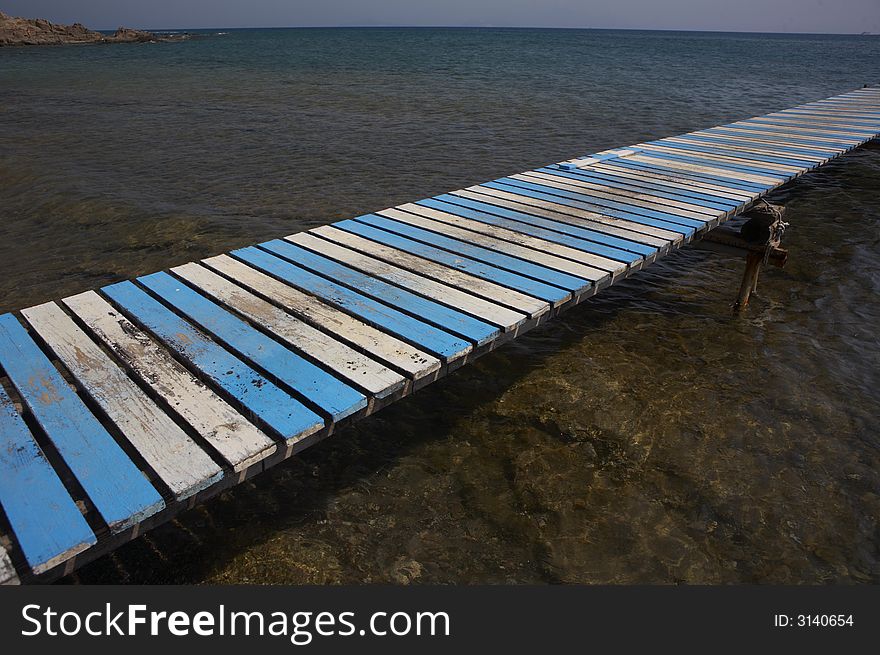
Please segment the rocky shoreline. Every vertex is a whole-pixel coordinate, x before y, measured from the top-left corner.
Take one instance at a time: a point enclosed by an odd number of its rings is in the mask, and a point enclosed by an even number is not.
[[[58,45],[105,43],[138,43],[171,40],[167,37],[161,37],[151,32],[121,27],[111,36],[87,28],[79,23],[68,25],[55,24],[43,19],[29,19],[13,17],[0,12],[0,46]]]

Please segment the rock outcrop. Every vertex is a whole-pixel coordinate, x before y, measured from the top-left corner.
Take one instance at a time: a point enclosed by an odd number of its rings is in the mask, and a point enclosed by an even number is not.
[[[55,24],[43,19],[28,19],[12,17],[0,12],[0,46],[81,44],[96,43],[131,43],[157,41],[161,38],[150,32],[121,27],[111,36],[89,29],[79,23],[68,25]]]

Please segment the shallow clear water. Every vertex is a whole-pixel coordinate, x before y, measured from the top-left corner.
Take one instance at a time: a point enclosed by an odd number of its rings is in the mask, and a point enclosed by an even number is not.
[[[729,312],[743,263],[689,250],[678,253],[485,358],[83,569],[73,580],[89,582],[880,582],[880,435],[880,349],[875,329],[880,320],[880,148],[872,144],[797,182],[778,195],[789,207],[789,266],[766,273],[749,314],[737,319]],[[878,82],[880,42],[877,38],[532,30],[340,29],[336,30],[248,30],[166,44],[0,50],[0,310],[20,307],[254,242],[589,152],[727,122]]]

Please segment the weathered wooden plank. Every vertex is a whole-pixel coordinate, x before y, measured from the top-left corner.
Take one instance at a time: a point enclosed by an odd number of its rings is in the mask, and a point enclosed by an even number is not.
[[[831,157],[838,155],[843,149],[837,149],[830,151],[809,150],[801,148],[795,148],[779,144],[771,144],[767,143],[757,144],[718,136],[684,135],[669,140],[679,143],[692,143],[707,147],[718,147],[731,152],[740,152],[748,154],[765,153],[769,155],[785,157],[792,156],[803,160],[811,166],[821,165]]]
[[[530,242],[527,238],[517,243],[517,235],[490,228],[479,230],[479,223],[458,217],[451,214],[412,203],[376,213],[465,241],[572,275],[584,279],[584,286],[605,279],[610,280],[610,273],[554,254],[522,244]],[[473,223],[474,230],[469,229]]]
[[[406,380],[403,376],[273,305],[206,268],[194,262],[170,269],[176,274],[204,292],[253,321],[308,356],[320,362],[337,375],[362,388],[375,397],[384,398],[400,390],[405,386]]]
[[[62,302],[75,313],[118,359],[124,362],[130,372],[160,397],[209,444],[237,473],[276,451],[275,442],[213,392],[201,381],[175,360],[168,351],[126,318],[95,292],[89,292],[66,298]]]
[[[626,201],[626,199],[584,190],[580,191],[571,191],[549,183],[530,181],[508,177],[481,186],[510,190],[544,199],[559,199],[566,204],[575,203],[571,206],[585,206],[585,208],[602,207],[605,212],[624,212],[623,216],[630,217],[635,215],[663,222],[661,226],[667,229],[690,228],[686,233],[706,227],[710,219],[696,219],[674,213],[675,210],[663,211],[642,207]]]
[[[186,498],[220,480],[223,474],[221,468],[118,366],[54,303],[46,303],[22,311],[32,327],[90,396],[100,407],[178,500]]]
[[[632,165],[628,166],[619,162],[609,163],[604,162],[584,170],[591,171],[597,171],[625,179],[630,179],[646,185],[658,184],[682,190],[684,192],[695,192],[721,198],[737,207],[753,199],[758,193],[730,186],[725,186],[684,174],[671,171],[662,172],[659,168],[652,171]]]
[[[292,396],[220,346],[216,342],[169,310],[131,282],[123,282],[102,288],[102,292],[120,307],[137,324],[144,326],[173,351],[182,357],[204,377],[225,392],[277,433],[290,445],[324,428],[324,420]],[[274,445],[263,449],[269,454],[274,451]]]
[[[233,255],[251,265],[287,283],[314,295],[328,304],[345,310],[372,325],[414,344],[419,348],[441,358],[448,363],[455,361],[467,355],[473,348],[472,343],[387,305],[313,273],[265,250],[250,247],[233,251]]]
[[[821,148],[832,150],[845,150],[855,145],[852,141],[831,139],[819,137],[801,136],[787,132],[778,132],[771,130],[748,129],[736,127],[725,128],[720,126],[719,128],[712,128],[693,134],[708,135],[715,135],[760,143],[771,142],[776,142],[799,146]]]
[[[396,308],[448,332],[470,340],[480,347],[498,338],[501,333],[499,327],[419,295],[366,274],[283,240],[275,240],[260,245],[264,249],[336,282],[341,283],[378,301]]]
[[[702,174],[722,180],[728,180],[740,172],[726,167],[719,163],[695,158],[669,156],[665,153],[644,152],[627,158],[626,162],[642,163],[677,170]],[[752,175],[743,173],[740,178],[746,182],[754,183],[754,187],[764,191],[769,190],[785,182],[787,178]]]
[[[839,133],[796,127],[773,124],[749,123],[734,123],[710,129],[721,129],[754,132],[786,136],[793,138],[809,139],[848,144],[852,146],[862,143],[865,139],[861,137],[843,135]]]
[[[681,200],[671,200],[661,196],[613,187],[607,184],[590,181],[586,179],[564,178],[559,175],[538,171],[530,171],[526,173],[510,176],[516,179],[530,181],[539,180],[541,184],[561,189],[579,192],[583,189],[592,195],[605,198],[619,200],[625,203],[704,221],[708,218],[724,217],[730,212],[729,208],[714,208],[698,205]]]
[[[309,232],[287,236],[286,240],[364,272],[402,287],[480,319],[507,331],[514,330],[528,319],[527,314],[513,310],[450,285],[384,262],[321,238]]]
[[[505,242],[484,238],[481,234],[474,235],[466,230],[462,230],[418,215],[396,209],[387,209],[375,214],[358,217],[356,220],[447,249],[451,252],[470,257],[502,268],[509,271],[523,274],[545,283],[565,289],[577,296],[587,292],[593,285],[590,280],[569,273],[505,251],[508,246]],[[563,260],[561,266],[568,266]],[[514,246],[513,253],[518,252]],[[527,256],[531,253],[523,252]]]
[[[561,226],[557,223],[536,218],[532,215],[510,209],[503,208],[492,203],[490,198],[484,197],[480,200],[473,200],[449,193],[419,202],[420,204],[493,226],[578,250],[602,258],[595,263],[597,268],[601,267],[608,270],[621,271],[619,265],[605,263],[601,260],[610,260],[638,268],[644,263],[645,256],[654,254],[656,250],[645,245],[612,237],[602,232],[583,228],[580,235],[576,235],[566,230],[564,226],[560,229],[553,229]]]
[[[784,170],[780,168],[758,167],[738,163],[722,156],[717,156],[706,153],[694,152],[686,152],[682,148],[666,147],[659,145],[646,144],[640,151],[639,155],[694,164],[702,166],[710,166],[720,170],[727,174],[751,181],[781,184],[796,176],[801,171],[797,169],[791,170]]]
[[[668,138],[652,142],[647,145],[704,154],[717,158],[730,161],[738,165],[742,165],[765,170],[769,172],[783,172],[798,173],[813,166],[817,163],[803,158],[784,157],[750,153],[727,148],[720,144],[705,145],[677,138]]]
[[[302,292],[226,255],[221,255],[204,260],[204,264],[230,278],[240,285],[263,294],[296,316],[361,349],[380,360],[405,373],[415,381],[436,373],[441,365],[440,360],[424,351],[414,347],[407,343],[323,302],[317,298]]]
[[[365,253],[439,281],[445,281],[482,298],[493,299],[498,303],[513,308],[531,318],[535,318],[549,311],[550,307],[549,303],[517,291],[469,274],[452,267],[441,265],[390,246],[381,244],[340,229],[336,225],[314,228],[310,232],[339,244]]]
[[[729,155],[720,154],[710,149],[702,149],[695,147],[678,144],[657,142],[649,144],[640,144],[643,149],[641,153],[664,153],[679,157],[684,156],[704,161],[713,162],[713,165],[721,165],[731,170],[739,171],[769,176],[781,176],[783,180],[790,179],[803,171],[805,167],[749,161],[743,158]]]
[[[458,195],[471,194],[465,197],[486,199],[498,205],[528,212],[592,229],[611,229],[609,233],[628,238],[659,247],[669,243],[679,243],[683,238],[682,233],[653,226],[635,219],[629,220],[548,200],[544,200],[515,193],[513,189],[506,191],[495,188],[480,186],[475,186],[456,192]]]
[[[773,188],[772,184],[754,182],[730,176],[730,171],[723,171],[719,169],[708,170],[700,170],[693,165],[682,161],[666,160],[654,157],[640,157],[636,154],[630,157],[618,159],[610,163],[615,166],[638,172],[640,175],[671,176],[684,180],[691,184],[708,185],[720,185],[734,192],[753,198]],[[687,165],[689,168],[683,168],[678,165]],[[672,167],[668,164],[677,164]]]
[[[16,572],[8,555],[5,549],[1,544],[0,546],[0,585],[18,585],[20,582]]]
[[[445,194],[436,198],[449,203],[478,211],[473,217],[477,220],[484,220],[494,222],[496,216],[504,221],[495,224],[542,238],[599,254],[628,263],[635,263],[642,259],[656,255],[657,247],[646,245],[635,233],[630,233],[630,238],[622,238],[610,233],[597,223],[592,227],[583,224],[576,226],[570,223],[540,217],[526,211],[500,206],[489,196],[474,194],[462,189],[461,192]],[[485,214],[491,215],[486,219]]]
[[[808,154],[818,159],[820,164],[832,157],[836,156],[847,150],[846,146],[829,147],[800,145],[778,138],[755,139],[755,138],[716,133],[706,131],[683,136],[681,138],[709,144],[717,143],[746,148],[753,150],[761,150],[765,149],[769,152],[785,153],[790,152]]]
[[[328,414],[335,423],[367,407],[367,399],[365,395],[344,382],[248,324],[227,311],[223,307],[199,294],[187,285],[164,272],[138,277],[139,282],[240,356],[265,371],[275,379]]]
[[[35,573],[43,573],[96,543],[96,538],[77,506],[22,419],[5,390],[0,385],[0,473],[0,503],[29,566]],[[4,550],[0,546],[0,583],[4,576],[14,572]]]
[[[534,171],[569,179],[598,184],[613,188],[640,194],[648,194],[658,198],[686,203],[717,211],[730,211],[740,205],[742,201],[735,201],[722,196],[712,195],[692,189],[686,189],[665,184],[656,180],[651,181],[628,178],[613,174],[596,166],[582,168],[575,171],[571,171],[552,166],[548,166]]]
[[[473,276],[522,293],[554,307],[571,299],[571,295],[568,291],[478,260],[470,258],[406,236],[365,223],[361,220],[352,220],[340,221],[333,224],[334,228],[364,237],[379,244],[383,244],[431,262],[435,262],[456,270],[464,271]],[[407,228],[401,224],[395,224],[403,231]],[[418,237],[418,229],[411,229]],[[431,232],[425,232],[429,239]],[[383,220],[380,216],[375,218]]]
[[[95,417],[33,341],[13,315],[0,315],[0,364],[36,419],[92,501],[112,532],[122,531],[164,508],[165,504],[161,496]]]

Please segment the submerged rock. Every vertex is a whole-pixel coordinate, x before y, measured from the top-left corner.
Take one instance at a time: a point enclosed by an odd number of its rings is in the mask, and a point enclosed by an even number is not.
[[[14,17],[0,12],[0,46],[43,45],[81,44],[96,43],[132,43],[165,40],[150,32],[121,27],[113,34],[109,36],[87,28],[83,24],[63,25],[52,23],[44,19],[29,19]]]

